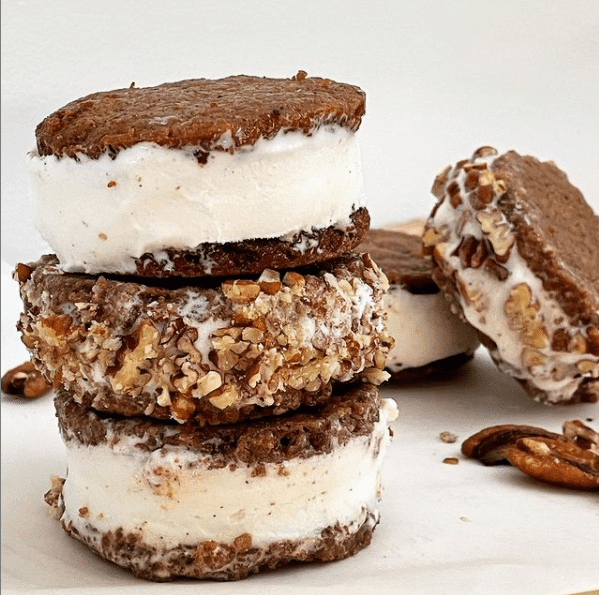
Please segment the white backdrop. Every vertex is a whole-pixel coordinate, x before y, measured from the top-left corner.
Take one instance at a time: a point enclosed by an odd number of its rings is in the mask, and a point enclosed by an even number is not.
[[[6,263],[34,259],[49,250],[32,226],[25,157],[34,144],[34,128],[45,116],[70,101],[91,92],[127,86],[133,81],[140,87],[191,77],[216,77],[239,73],[272,76],[291,76],[298,70],[362,86],[367,94],[367,113],[360,132],[367,190],[374,225],[427,215],[434,203],[429,191],[436,172],[485,144],[554,160],[586,195],[588,201],[599,211],[599,3],[595,0],[368,0],[246,0],[242,1],[164,0],[83,2],[79,0],[7,0],[2,2],[2,257]]]

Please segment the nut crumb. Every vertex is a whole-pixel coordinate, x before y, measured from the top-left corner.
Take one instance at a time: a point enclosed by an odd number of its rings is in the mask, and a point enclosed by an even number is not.
[[[445,457],[442,462],[446,464],[452,465],[456,465],[459,463],[459,459],[456,457]]]
[[[58,519],[61,513],[60,508],[60,502],[63,486],[65,482],[65,479],[54,475],[51,478],[51,487],[44,495],[44,500],[50,507],[54,516]]]
[[[439,438],[444,442],[447,443],[455,443],[457,440],[457,435],[451,432],[447,431],[444,431],[439,434]]]

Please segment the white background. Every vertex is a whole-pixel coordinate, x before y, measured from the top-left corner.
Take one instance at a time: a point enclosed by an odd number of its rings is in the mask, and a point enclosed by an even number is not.
[[[34,144],[34,128],[44,117],[70,101],[91,92],[135,85],[147,86],[185,78],[249,74],[287,77],[302,69],[308,73],[362,86],[367,95],[367,113],[360,131],[367,190],[374,225],[427,216],[434,203],[429,191],[435,176],[445,165],[470,155],[477,147],[487,144],[556,161],[599,212],[599,3],[595,0],[368,0],[245,0],[241,1],[175,0],[104,0],[95,2],[70,0],[7,0],[2,2],[2,251],[4,261],[32,260],[48,250],[32,227],[25,157]]]
[[[485,143],[556,161],[599,213],[599,0],[435,0],[303,1],[112,0],[2,0],[2,372],[28,357],[14,327],[20,307],[15,284],[6,274],[17,260],[33,260],[48,250],[32,226],[25,157],[34,144],[34,127],[50,112],[87,93],[131,85],[146,86],[187,78],[249,74],[287,77],[299,71],[359,85],[367,92],[367,113],[360,131],[367,190],[374,226],[427,215],[435,202],[428,191],[437,172]],[[512,469],[487,468],[461,458],[459,466],[441,464],[445,456],[459,456],[459,444],[445,445],[438,438],[440,431],[454,431],[461,439],[493,423],[528,423],[559,432],[564,419],[599,420],[598,404],[552,409],[529,400],[514,381],[498,373],[482,350],[465,372],[447,380],[383,391],[397,400],[401,414],[394,426],[396,437],[386,462],[382,520],[371,547],[350,560],[321,567],[293,568],[233,585],[184,583],[171,586],[147,584],[93,556],[59,529],[41,501],[51,474],[64,474],[64,456],[49,398],[28,402],[2,397],[2,590],[8,593],[138,593],[153,592],[306,593],[502,594],[566,594],[599,586],[599,507],[595,494],[574,493],[531,482]]]

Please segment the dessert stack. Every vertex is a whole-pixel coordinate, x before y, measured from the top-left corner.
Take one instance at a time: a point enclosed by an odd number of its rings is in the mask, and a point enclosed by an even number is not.
[[[236,76],[216,80],[196,79],[145,88],[132,87],[82,97],[50,115],[36,129],[37,147],[29,157],[37,227],[56,253],[15,269],[25,309],[17,326],[35,364],[53,384],[58,425],[67,451],[67,478],[57,479],[45,499],[57,509],[63,529],[96,553],[146,579],[161,581],[182,577],[234,580],[295,561],[328,561],[346,558],[368,545],[379,519],[380,471],[396,410],[394,401],[379,398],[377,385],[386,379],[385,360],[393,342],[386,329],[382,300],[389,283],[369,255],[354,250],[368,233],[369,217],[364,197],[357,131],[364,113],[364,94],[358,87],[299,74],[289,80]]]

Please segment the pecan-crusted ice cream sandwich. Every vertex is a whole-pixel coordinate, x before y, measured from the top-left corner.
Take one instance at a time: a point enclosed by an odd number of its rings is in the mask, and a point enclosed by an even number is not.
[[[392,341],[386,329],[381,298],[387,287],[386,277],[367,254],[350,254],[312,268],[281,272],[268,269],[255,278],[226,279],[145,284],[131,277],[127,280],[60,272],[55,256],[46,256],[31,265],[18,265],[16,273],[24,306],[18,327],[35,363],[57,387],[68,389],[77,401],[101,411],[202,423],[224,423],[255,415],[278,414],[303,404],[314,404],[329,398],[332,384],[362,379],[379,384],[388,377],[383,366]]]
[[[471,157],[445,169],[435,180],[433,192],[439,200],[428,221],[424,241],[436,265],[434,278],[459,306],[468,322],[474,326],[500,370],[516,378],[534,399],[547,403],[595,402],[599,396],[599,218],[585,201],[581,193],[554,164],[510,151],[502,155],[490,147],[482,147]]]
[[[369,544],[379,516],[381,462],[392,434],[388,425],[396,416],[396,404],[390,399],[379,400],[376,387],[364,383],[333,397],[326,405],[311,410],[250,422],[201,428],[190,424],[170,424],[146,418],[111,418],[77,404],[65,391],[59,391],[55,400],[60,430],[66,447],[68,467],[66,482],[57,481],[54,490],[46,495],[46,500],[58,508],[62,525],[69,534],[89,546],[94,552],[146,579],[165,581],[180,577],[237,580],[264,569],[280,567],[291,562],[333,561],[351,556]]]
[[[407,233],[394,229],[371,229],[366,241],[358,248],[370,254],[389,279],[389,290],[383,297],[383,304],[387,317],[387,328],[395,343],[387,357],[385,366],[394,380],[414,380],[428,375],[452,371],[471,359],[479,343],[475,330],[451,310],[449,302],[432,278],[432,263],[430,257],[423,255],[421,235],[414,233]]]
[[[57,254],[63,270],[70,272],[131,274],[150,277],[255,274],[266,268],[279,269],[322,261],[352,250],[363,238],[370,222],[365,200],[357,133],[365,108],[365,94],[356,86],[299,74],[287,80],[240,75],[216,80],[193,79],[146,88],[135,87],[95,93],[72,102],[46,118],[36,129],[37,148],[31,152],[29,160],[36,226]]]

